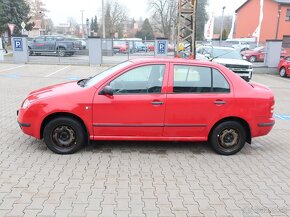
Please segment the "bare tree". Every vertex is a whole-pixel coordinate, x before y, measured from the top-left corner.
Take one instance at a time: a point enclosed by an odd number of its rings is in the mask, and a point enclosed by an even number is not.
[[[43,0],[29,0],[27,1],[30,7],[30,16],[34,19],[39,19],[39,20],[43,19],[46,15],[46,14],[48,11],[45,6],[45,4],[41,1]]]
[[[43,29],[45,29],[45,33],[51,32],[53,28],[53,23],[51,19],[46,17],[47,12],[50,12],[46,9],[46,5],[45,5],[42,0],[27,0],[28,3],[30,7],[30,15],[33,21],[36,22],[40,21],[42,30]]]
[[[122,34],[124,29],[124,24],[127,19],[127,10],[124,6],[120,5],[117,1],[111,1],[113,2],[108,2],[106,6],[105,20],[106,32],[106,37],[113,37],[113,34],[117,32],[120,34]]]
[[[177,1],[175,0],[149,0],[149,6],[151,9],[152,15],[151,20],[153,28],[162,34],[164,37],[169,38],[173,30],[173,27],[176,26],[177,13],[178,9]]]

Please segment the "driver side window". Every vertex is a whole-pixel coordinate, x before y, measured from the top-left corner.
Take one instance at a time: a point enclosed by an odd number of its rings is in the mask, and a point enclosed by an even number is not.
[[[162,86],[165,69],[165,65],[148,65],[144,66],[141,66],[130,70],[121,75],[112,81],[111,81],[109,85],[113,88],[114,92],[114,94],[133,94],[156,93],[161,93]]]

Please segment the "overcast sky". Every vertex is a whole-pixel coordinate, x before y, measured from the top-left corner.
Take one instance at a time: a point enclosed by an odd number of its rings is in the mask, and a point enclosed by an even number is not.
[[[78,23],[81,23],[81,10],[84,10],[84,23],[86,18],[90,18],[97,14],[97,16],[101,17],[101,0],[82,0],[78,1],[66,0],[41,0],[46,4],[46,8],[50,11],[48,15],[53,21],[56,25],[60,23],[66,23],[68,17],[74,17]],[[135,17],[135,19],[139,19],[140,17],[145,18],[149,17],[148,9],[148,0],[118,0],[119,3],[127,7],[129,17]],[[209,5],[208,12],[214,11],[216,15],[222,14],[222,7],[226,5],[225,14],[231,15],[235,13],[233,12],[246,0],[209,0]],[[108,0],[104,0],[105,2]]]

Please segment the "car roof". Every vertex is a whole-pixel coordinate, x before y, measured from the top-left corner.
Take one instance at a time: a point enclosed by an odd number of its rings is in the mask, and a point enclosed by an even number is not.
[[[209,48],[223,50],[235,50],[235,49],[231,47],[227,47],[213,46],[201,46],[198,48]]]
[[[137,64],[140,63],[155,63],[153,64],[160,63],[171,63],[188,64],[195,64],[205,66],[215,66],[219,64],[210,61],[198,60],[194,59],[196,60],[181,58],[175,58],[157,57],[144,57],[146,58],[142,58],[130,59],[130,61]]]

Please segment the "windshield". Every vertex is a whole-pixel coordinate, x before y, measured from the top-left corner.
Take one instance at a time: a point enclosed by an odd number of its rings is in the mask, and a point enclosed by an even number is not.
[[[134,43],[138,46],[143,46],[145,45],[141,42],[136,42]]]
[[[90,87],[94,85],[100,81],[108,76],[112,75],[112,74],[121,69],[132,64],[132,62],[130,61],[125,61],[127,62],[123,62],[104,71],[96,75],[88,80],[85,85],[86,87]]]
[[[263,47],[257,47],[252,50],[256,51],[259,51],[263,49]]]
[[[233,59],[235,59],[242,60],[242,56],[235,50],[227,49],[213,49],[213,52],[212,57],[215,58]]]
[[[113,44],[116,45],[126,45],[126,41],[114,41]]]

